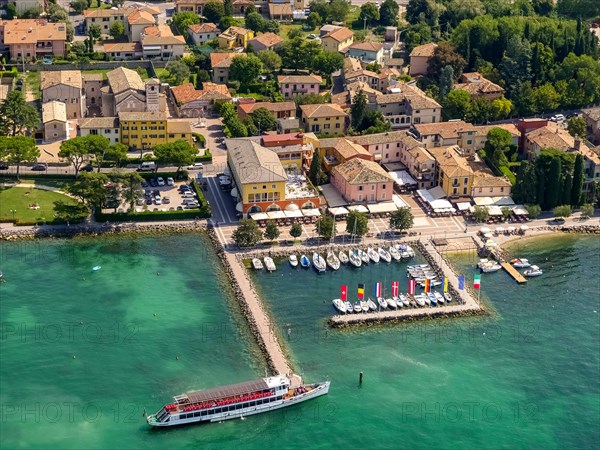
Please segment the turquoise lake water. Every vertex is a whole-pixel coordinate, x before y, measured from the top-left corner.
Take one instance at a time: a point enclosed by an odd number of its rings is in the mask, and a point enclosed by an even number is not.
[[[395,279],[405,291],[404,264],[379,265],[324,274],[292,269],[282,261],[276,273],[254,275],[298,371],[310,382],[328,378],[333,382],[329,395],[293,408],[225,423],[157,431],[148,428],[141,414],[153,412],[175,395],[185,391],[251,379],[264,374],[264,364],[230,296],[227,282],[207,241],[196,235],[44,241],[40,243],[1,243],[0,267],[8,281],[0,286],[0,436],[2,448],[357,448],[596,448],[600,438],[600,239],[593,237],[564,236],[513,243],[512,254],[528,258],[544,268],[544,275],[518,287],[504,272],[482,275],[482,296],[491,312],[490,316],[338,331],[324,325],[341,284],[347,284],[351,294],[361,281],[370,295],[374,282],[381,281],[387,289]],[[460,256],[453,261],[469,277],[474,273],[472,257]],[[358,374],[362,369],[365,381],[359,387]]]

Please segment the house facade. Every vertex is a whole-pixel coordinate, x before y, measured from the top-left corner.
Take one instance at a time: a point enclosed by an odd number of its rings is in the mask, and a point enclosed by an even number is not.
[[[301,105],[301,120],[305,131],[310,132],[337,136],[341,136],[345,134],[348,124],[349,119],[348,115],[339,105],[331,104],[318,104],[316,105]]]
[[[212,79],[214,83],[226,84],[229,80],[229,70],[232,63],[234,57],[246,57],[246,53],[211,53],[210,56],[212,71]]]
[[[320,76],[314,75],[279,75],[277,78],[280,88],[280,90],[284,98],[291,98],[296,95],[301,94],[319,94],[320,87],[323,80]]]
[[[323,50],[328,51],[339,52],[343,53],[354,43],[353,39],[354,35],[353,31],[345,27],[337,27],[337,28],[320,35]]]
[[[354,158],[344,163],[336,166],[331,170],[331,182],[336,188],[347,202],[352,203],[372,203],[392,200],[394,181],[388,173],[377,163],[359,158]]]
[[[200,24],[194,24],[188,26],[188,34],[193,43],[197,45],[201,45],[208,41],[212,40],[217,38],[222,31],[213,23],[204,23]]]
[[[45,57],[50,57],[55,56],[64,58],[66,55],[66,25],[63,23],[51,23],[42,19],[14,19],[12,20],[0,21],[0,34],[3,38],[0,42],[0,51],[4,51],[8,50],[10,60],[15,61],[19,60],[32,61]]]
[[[108,139],[111,145],[120,142],[120,129],[118,117],[91,117],[79,121],[78,130],[78,136],[97,135],[102,136]]]
[[[254,32],[240,27],[232,26],[226,30],[218,36],[218,44],[221,49],[247,48],[249,41],[254,38]]]
[[[426,75],[429,67],[429,62],[433,56],[438,45],[433,43],[429,43],[427,44],[421,45],[414,48],[413,49],[410,54],[410,61],[409,74],[412,76],[422,75]]]
[[[42,102],[60,101],[66,105],[66,111],[67,119],[78,119],[85,116],[86,108],[86,101],[81,72],[77,70],[69,70],[67,71],[45,71],[41,72],[41,80]]]
[[[409,84],[397,84],[395,87],[388,90],[391,93],[376,95],[373,100],[368,103],[371,108],[381,112],[390,123],[393,129],[397,129],[408,128],[412,125],[419,124],[428,124],[439,123],[441,119],[442,106],[417,87]]]
[[[295,102],[291,102],[258,102],[238,103],[237,110],[239,116],[241,120],[244,120],[247,116],[252,115],[253,112],[260,108],[264,108],[271,112],[276,119],[287,118],[292,118],[296,116],[296,106]]]
[[[133,149],[142,149],[149,150],[158,145],[183,140],[192,145],[192,132],[190,122],[167,120],[167,116],[165,112],[157,112],[120,112],[118,115],[120,127],[120,138],[122,143]]]
[[[67,118],[66,107],[65,103],[58,101],[50,101],[42,105],[42,122],[44,130],[44,138],[45,142],[51,142],[68,139]]]
[[[354,43],[348,47],[348,56],[355,58],[359,60],[365,64],[376,63],[383,64],[383,51],[384,47],[382,43],[376,42],[358,42]]]

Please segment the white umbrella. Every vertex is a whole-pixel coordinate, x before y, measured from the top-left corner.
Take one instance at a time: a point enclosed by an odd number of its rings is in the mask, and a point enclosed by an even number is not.
[[[485,233],[484,236],[486,239],[489,239],[493,237],[494,236],[490,233]]]
[[[235,198],[238,198],[238,192],[237,188],[233,188],[231,192],[231,196]]]
[[[509,226],[508,228],[507,226],[507,231],[512,232],[510,231],[515,231],[516,229],[517,228],[513,226]]]
[[[486,227],[482,227],[480,230],[481,234],[490,233],[491,229],[490,229]]]
[[[495,241],[489,240],[491,241],[486,242],[486,246],[489,247],[495,247],[497,245]]]
[[[500,226],[498,227],[496,227],[495,231],[499,233],[503,233],[505,230],[505,228]]]
[[[530,228],[526,225],[522,225],[521,224],[520,229],[524,231],[529,229]]]
[[[239,212],[243,212],[243,206],[242,202],[238,202],[240,203],[237,203],[236,207],[236,211]]]

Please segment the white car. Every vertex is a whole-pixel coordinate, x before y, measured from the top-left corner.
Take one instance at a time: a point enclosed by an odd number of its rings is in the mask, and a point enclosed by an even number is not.
[[[167,185],[169,186],[173,186],[174,184],[174,179],[172,177],[168,177],[166,181]]]
[[[562,114],[558,114],[553,116],[550,118],[551,121],[561,123],[559,122],[563,122],[565,120],[565,116]]]
[[[188,170],[201,170],[203,167],[203,163],[195,163],[192,165],[188,166]]]
[[[158,176],[157,181],[158,186],[165,186],[165,182],[163,178]]]

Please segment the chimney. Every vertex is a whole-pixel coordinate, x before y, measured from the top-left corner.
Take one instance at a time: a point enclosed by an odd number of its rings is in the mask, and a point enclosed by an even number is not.
[[[575,138],[574,143],[574,151],[579,151],[581,149],[581,145],[582,143],[581,139],[577,138]]]

